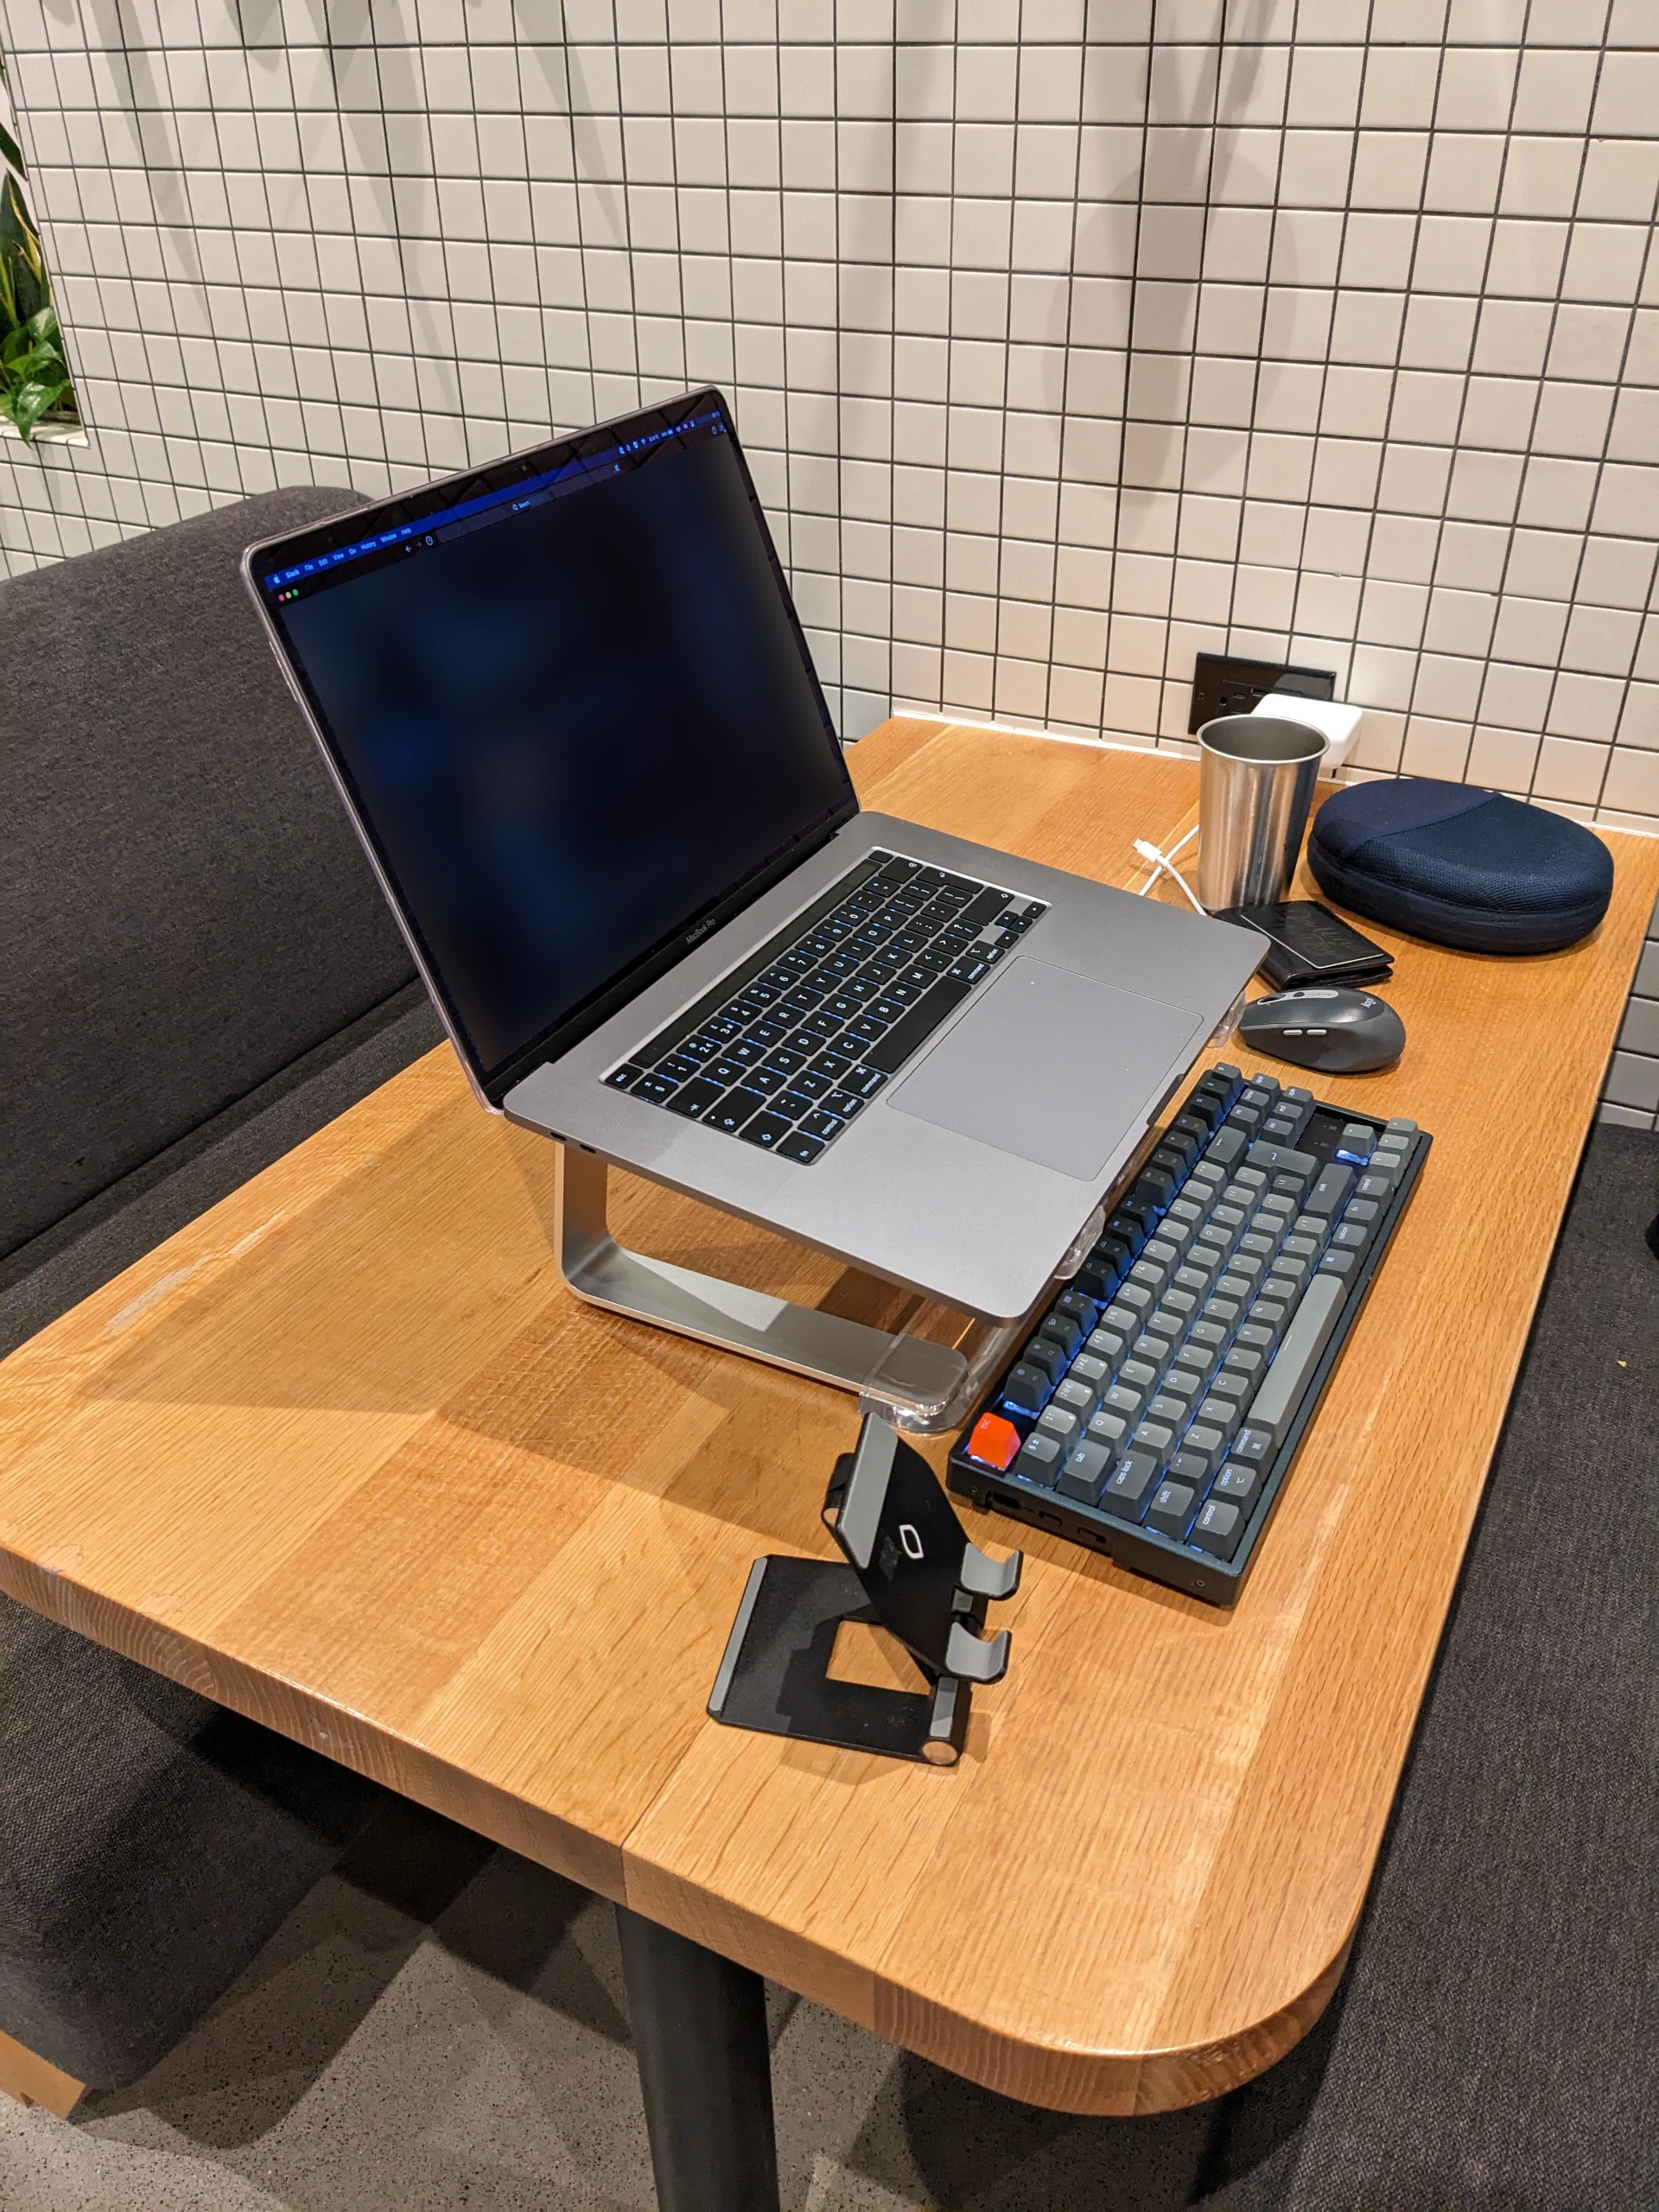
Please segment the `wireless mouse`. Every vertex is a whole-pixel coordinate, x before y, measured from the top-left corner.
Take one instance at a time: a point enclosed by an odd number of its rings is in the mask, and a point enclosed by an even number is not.
[[[1360,1073],[1384,1067],[1398,1058],[1405,1042],[1405,1027],[1396,1012],[1382,1000],[1355,988],[1310,986],[1277,993],[1255,1001],[1245,1007],[1237,1024],[1240,1037],[1269,1055],[1307,1069],[1334,1074]]]

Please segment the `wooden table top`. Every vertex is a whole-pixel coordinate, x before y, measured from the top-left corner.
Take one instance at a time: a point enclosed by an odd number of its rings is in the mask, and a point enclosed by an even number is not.
[[[1411,1035],[1395,1071],[1312,1082],[1319,1095],[1417,1119],[1437,1141],[1236,1611],[1212,1611],[1026,1526],[1008,1677],[977,1699],[966,1758],[947,1772],[720,1728],[703,1709],[751,1560],[766,1550],[833,1555],[817,1513],[830,1461],[856,1432],[851,1397],[584,1306],[564,1288],[553,1249],[555,1147],[475,1108],[448,1048],[434,1052],[188,1227],[0,1365],[0,1585],[18,1599],[1001,2091],[1079,2113],[1160,2109],[1217,2093],[1261,2070],[1317,2018],[1338,1973],[1367,1885],[1659,879],[1659,842],[1605,832],[1618,864],[1614,908],[1592,940],[1558,957],[1508,962],[1404,944],[1390,995]],[[1131,838],[1173,836],[1194,815],[1197,768],[1183,760],[922,722],[891,722],[850,756],[867,803],[1106,880],[1141,882]],[[626,1239],[698,1268],[873,1317],[890,1293],[648,1185],[618,1181],[612,1219]],[[1014,1525],[963,1510],[976,1536],[1000,1554]]]

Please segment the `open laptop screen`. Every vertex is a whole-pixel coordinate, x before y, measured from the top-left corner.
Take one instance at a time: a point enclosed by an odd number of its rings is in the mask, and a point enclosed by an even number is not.
[[[856,810],[849,779],[751,483],[719,395],[709,391],[255,552],[249,577],[283,641],[389,886],[486,1088],[568,1046]]]

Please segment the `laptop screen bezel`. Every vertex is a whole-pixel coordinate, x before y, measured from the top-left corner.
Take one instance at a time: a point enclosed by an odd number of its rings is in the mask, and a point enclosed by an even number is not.
[[[859,804],[789,586],[727,402],[717,388],[705,387],[503,458],[481,468],[460,471],[409,492],[250,547],[241,562],[245,582],[407,944],[479,1097],[493,1109],[533,1069],[560,1058],[822,847],[859,812]],[[789,842],[738,881],[721,891],[502,1061],[486,1068],[371,818],[317,696],[270,599],[270,575],[449,509],[468,493],[509,492],[518,481],[674,425],[709,408],[717,412],[731,448],[844,792],[830,809],[801,825]]]

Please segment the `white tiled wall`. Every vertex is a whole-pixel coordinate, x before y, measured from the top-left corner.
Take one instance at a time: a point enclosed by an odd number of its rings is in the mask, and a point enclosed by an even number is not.
[[[17,568],[274,483],[315,478],[382,492],[702,379],[730,389],[844,733],[855,737],[899,702],[1171,742],[1184,734],[1193,652],[1222,645],[1329,666],[1370,714],[1361,765],[1482,780],[1602,820],[1659,830],[1659,602],[1653,596],[1659,474],[1659,267],[1649,253],[1659,161],[1659,0],[0,0],[0,18],[92,441],[0,458],[0,546]],[[1651,1122],[1659,1103],[1659,987],[1650,951],[1606,1095],[1624,1117]]]

